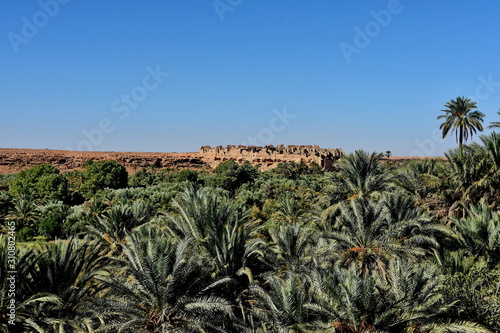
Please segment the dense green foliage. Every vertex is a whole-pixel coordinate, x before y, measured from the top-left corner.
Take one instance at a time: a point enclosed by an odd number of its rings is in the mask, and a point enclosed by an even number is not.
[[[66,178],[60,174],[58,169],[51,165],[47,164],[40,164],[27,170],[21,171],[15,179],[11,181],[9,185],[10,193],[15,196],[20,196],[24,194],[30,194],[36,199],[45,199],[64,200],[66,197],[68,189],[68,182]]]
[[[207,184],[215,187],[219,187],[234,193],[240,186],[246,183],[254,180],[258,175],[258,170],[247,161],[240,165],[233,160],[229,160],[221,163],[214,169],[214,173],[211,177],[207,178]]]
[[[414,160],[398,163],[385,162],[382,154],[358,151],[343,157],[335,164],[333,172],[324,172],[319,166],[300,163],[283,163],[271,171],[261,172],[248,163],[224,162],[211,172],[144,168],[129,176],[117,162],[96,162],[88,164],[85,171],[60,174],[50,166],[38,166],[14,176],[0,176],[0,217],[3,226],[0,245],[2,291],[0,295],[0,327],[6,332],[320,332],[350,333],[499,332],[500,325],[500,134],[481,136],[481,142],[447,152],[447,160]],[[11,225],[16,226],[16,325],[8,325],[8,254]]]
[[[93,196],[96,192],[105,188],[117,189],[126,187],[128,182],[128,175],[125,167],[114,161],[89,161],[85,167],[84,178],[85,179],[81,187],[81,192],[87,197]]]

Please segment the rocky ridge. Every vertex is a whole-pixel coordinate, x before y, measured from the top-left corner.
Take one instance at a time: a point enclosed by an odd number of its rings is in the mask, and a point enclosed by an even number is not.
[[[342,149],[329,149],[321,148],[316,145],[302,145],[298,146],[294,145],[276,145],[278,146],[268,145],[263,147],[257,146],[228,145],[227,147],[218,146],[214,148],[207,146],[201,146],[199,153],[212,168],[222,162],[232,159],[240,163],[247,161],[253,164],[259,164],[262,171],[270,169],[282,162],[298,162],[303,161],[308,164],[314,162],[321,166],[326,170],[330,170],[334,161],[343,155]]]
[[[216,167],[220,163],[232,159],[240,163],[247,161],[253,164],[260,165],[261,170],[267,170],[275,167],[278,163],[294,161],[298,162],[302,161],[306,163],[315,162],[328,170],[334,161],[344,154],[341,149],[326,149],[316,146],[283,146],[285,145],[259,147],[255,146],[235,146],[229,145],[225,147],[220,146],[213,148],[206,146],[201,147],[199,152],[183,153],[126,152],[98,152],[37,149],[22,149],[0,148],[0,174],[15,173],[38,164],[48,163],[53,165],[63,172],[68,171],[82,169],[87,160],[115,160],[126,167],[129,173],[134,173],[142,167],[173,168],[207,169]]]

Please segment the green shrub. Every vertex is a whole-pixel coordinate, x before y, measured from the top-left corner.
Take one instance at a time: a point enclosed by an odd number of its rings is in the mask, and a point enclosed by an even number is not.
[[[34,228],[26,226],[26,227],[21,228],[16,234],[16,239],[19,241],[28,241],[32,239],[32,238],[36,236],[36,232]]]
[[[449,301],[457,301],[454,309],[455,313],[455,317],[480,323],[488,327],[493,331],[500,332],[500,264],[494,269],[489,269],[483,261],[480,261],[466,273],[459,272],[447,274],[446,282],[444,292],[445,298]]]
[[[64,176],[60,174],[59,170],[50,164],[40,164],[26,170],[21,171],[16,178],[11,181],[9,185],[9,190],[12,196],[18,196],[24,193],[28,193],[32,194],[34,199],[51,200],[65,200],[68,195],[68,181]]]
[[[116,189],[128,187],[128,174],[124,166],[115,161],[111,160],[109,161],[88,161],[85,167],[84,178],[84,182],[81,187],[81,191],[85,197],[89,198],[95,194],[100,190],[107,188]]]
[[[60,220],[60,218],[54,215],[52,215],[42,219],[38,222],[38,235],[44,236],[53,239],[60,236],[61,234],[62,229],[63,221]]]
[[[219,164],[214,170],[214,174],[207,178],[208,185],[219,187],[233,193],[241,186],[246,183],[254,181],[259,175],[257,168],[253,166],[247,161],[240,165],[232,159]]]

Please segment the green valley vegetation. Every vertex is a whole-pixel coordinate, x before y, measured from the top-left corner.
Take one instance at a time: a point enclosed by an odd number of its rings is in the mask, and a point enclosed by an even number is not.
[[[395,332],[499,332],[500,325],[500,135],[494,132],[480,137],[479,143],[465,144],[466,139],[479,127],[473,121],[455,117],[474,108],[461,99],[448,105],[444,132],[457,131],[460,147],[446,153],[447,159],[410,160],[401,162],[386,161],[387,153],[368,153],[360,150],[342,157],[331,172],[324,172],[318,165],[290,162],[264,173],[248,163],[222,162],[213,172],[154,168],[143,168],[131,176],[115,161],[87,163],[85,170],[62,173],[50,165],[39,165],[13,176],[0,176],[0,216],[2,227],[0,259],[2,284],[0,326],[3,332],[331,332],[341,333]],[[9,316],[11,304],[9,255],[16,256],[15,315]],[[10,238],[14,233],[17,245],[14,249]]]

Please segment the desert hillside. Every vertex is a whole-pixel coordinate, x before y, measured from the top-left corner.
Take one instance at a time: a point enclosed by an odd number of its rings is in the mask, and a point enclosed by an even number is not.
[[[6,174],[15,173],[38,164],[47,163],[55,166],[61,171],[69,171],[83,168],[87,160],[115,160],[126,167],[127,171],[133,174],[141,168],[153,166],[160,168],[176,168],[207,169],[216,167],[221,162],[232,159],[240,163],[248,161],[254,165],[259,165],[262,171],[270,169],[283,162],[298,162],[303,161],[307,163],[316,162],[327,170],[331,169],[334,161],[343,155],[343,151],[339,149],[327,149],[309,145],[293,146],[294,145],[285,146],[281,145],[260,147],[252,146],[236,146],[216,147],[202,146],[198,152],[175,153],[149,152],[100,152],[35,149],[0,148],[0,174]],[[423,157],[392,156],[383,160],[400,161],[411,159],[423,159]]]
[[[22,149],[0,148],[0,174],[16,173],[22,170],[27,169],[37,164],[48,163],[55,166],[61,171],[69,171],[83,168],[87,160],[115,160],[126,167],[128,173],[134,173],[143,167],[174,168],[206,169],[215,167],[220,163],[231,159],[241,163],[248,161],[254,165],[260,165],[260,170],[268,170],[283,162],[300,161],[307,163],[315,162],[327,169],[330,169],[334,161],[344,154],[341,149],[324,149],[316,145],[286,146],[282,145],[261,147],[253,146],[239,146],[229,145],[225,147],[219,146],[213,148],[209,146],[202,146],[198,152],[177,153],[143,152],[99,152],[35,149]]]
[[[139,168],[149,166],[181,168],[208,168],[207,164],[201,160],[198,153],[165,153],[143,152],[98,152],[76,151],[37,149],[20,149],[0,148],[0,173],[3,174],[15,173],[38,164],[47,163],[52,164],[62,171],[68,171],[78,169],[82,169],[87,160],[115,160],[126,167],[128,172],[133,173]]]

